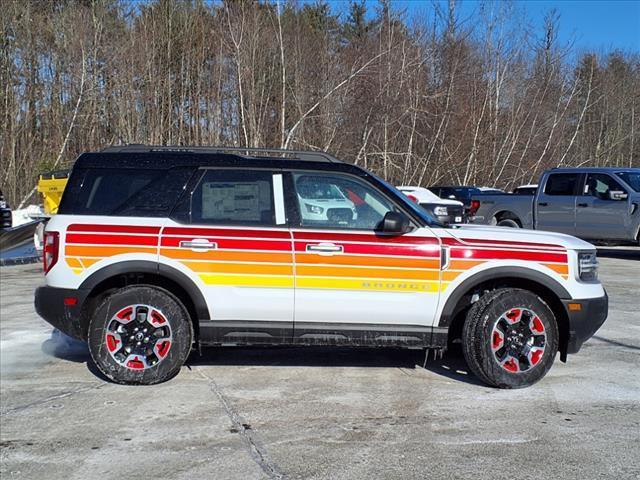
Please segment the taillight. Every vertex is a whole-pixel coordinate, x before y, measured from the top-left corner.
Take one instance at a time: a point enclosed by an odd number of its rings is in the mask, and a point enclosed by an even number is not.
[[[43,255],[43,265],[44,273],[47,274],[56,263],[58,259],[59,245],[59,232],[45,232],[44,236]]]
[[[418,198],[411,194],[407,194],[407,197],[412,201],[416,203],[420,203],[419,202]]]
[[[470,208],[469,213],[470,216],[474,216],[479,208],[481,203],[479,200],[473,200],[472,199]]]

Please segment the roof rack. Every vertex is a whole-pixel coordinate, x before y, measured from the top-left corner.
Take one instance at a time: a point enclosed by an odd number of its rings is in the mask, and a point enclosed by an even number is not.
[[[264,156],[278,158],[278,157],[299,159],[300,160],[338,163],[342,162],[326,152],[316,151],[311,151],[242,147],[195,146],[156,146],[140,144],[127,144],[129,145],[111,146],[103,149],[102,152],[109,153],[132,152],[169,152],[192,153],[235,153],[247,157]]]

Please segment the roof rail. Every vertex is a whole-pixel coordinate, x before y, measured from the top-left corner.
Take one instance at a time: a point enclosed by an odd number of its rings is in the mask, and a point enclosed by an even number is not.
[[[103,149],[102,152],[109,153],[132,152],[173,152],[196,153],[233,153],[248,157],[265,156],[272,157],[295,158],[300,160],[315,161],[338,163],[342,162],[326,152],[316,151],[311,151],[242,147],[195,146],[156,146],[140,144],[127,144],[129,145],[111,146]]]

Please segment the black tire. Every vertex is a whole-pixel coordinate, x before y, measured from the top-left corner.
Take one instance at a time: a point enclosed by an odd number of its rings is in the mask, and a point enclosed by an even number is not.
[[[507,227],[512,228],[521,228],[521,224],[519,223],[517,219],[510,217],[504,217],[506,218],[502,218],[497,222],[497,226]]]
[[[122,288],[112,293],[99,305],[89,323],[88,340],[90,354],[96,366],[108,379],[121,384],[141,384],[148,385],[160,383],[170,379],[177,374],[190,353],[193,337],[193,327],[187,311],[180,301],[168,291],[155,286],[139,285]],[[142,311],[145,316],[145,305],[161,313],[162,335],[170,341],[161,358],[160,353],[153,353],[149,355],[150,360],[143,354],[144,362],[139,362],[140,358],[134,357],[135,364],[130,361],[126,365],[137,365],[135,369],[122,364],[115,358],[130,355],[130,351],[125,353],[123,349],[113,354],[108,345],[107,337],[114,322],[119,323],[116,314],[127,310],[131,306],[137,306],[136,312]],[[126,328],[149,327],[146,321],[141,323],[136,319],[127,319]],[[151,337],[150,348],[155,352],[155,346],[162,339],[154,340],[153,335],[147,334]],[[124,341],[129,339],[128,332]],[[147,312],[151,317],[151,312]]]
[[[553,364],[558,348],[558,326],[553,312],[541,298],[526,289],[504,288],[485,293],[472,307],[467,314],[463,329],[462,342],[464,356],[471,371],[483,382],[494,387],[510,389],[527,387],[535,383],[545,376]],[[518,336],[514,329],[522,327],[526,324],[531,334],[531,346],[518,347]],[[499,346],[501,334],[494,331],[500,330],[499,323],[503,323],[514,330],[508,330],[514,334],[502,334],[502,348],[494,351],[493,347]],[[518,320],[511,326],[506,320],[507,313],[521,312]],[[536,317],[543,323],[539,334],[537,330],[531,331],[530,326]],[[529,352],[530,358],[526,356],[511,355],[511,348],[520,352]],[[505,366],[501,365],[499,358],[500,354],[504,355]],[[498,336],[497,343],[494,335]],[[513,367],[517,371],[510,371]]]

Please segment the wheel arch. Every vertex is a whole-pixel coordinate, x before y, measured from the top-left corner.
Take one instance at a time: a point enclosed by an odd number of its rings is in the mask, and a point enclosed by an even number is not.
[[[504,219],[511,219],[517,222],[522,228],[523,222],[518,214],[510,210],[500,210],[493,213],[493,218],[496,223]]]
[[[84,303],[81,318],[82,335],[86,338],[90,312],[95,309],[101,300],[113,290],[127,286],[141,284],[155,286],[163,288],[175,295],[184,305],[188,312],[192,321],[196,340],[199,336],[199,321],[211,319],[206,301],[202,293],[195,283],[186,275],[175,268],[150,261],[126,261],[107,266],[95,272],[82,282],[79,289],[89,292]]]
[[[447,328],[448,342],[450,343],[461,335],[466,313],[473,303],[473,295],[501,288],[519,288],[531,291],[541,297],[549,306],[555,315],[559,331],[559,347],[562,362],[566,360],[567,349],[569,336],[569,320],[561,299],[571,299],[571,295],[559,282],[545,274],[530,268],[510,266],[512,267],[498,267],[476,273],[462,282],[447,298],[440,315],[439,328]]]

